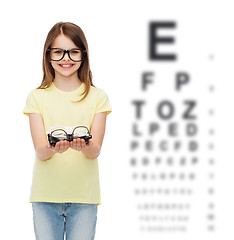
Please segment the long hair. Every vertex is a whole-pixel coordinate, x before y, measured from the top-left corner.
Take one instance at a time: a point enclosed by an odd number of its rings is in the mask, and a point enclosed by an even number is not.
[[[94,86],[92,82],[92,75],[89,64],[89,59],[88,44],[84,34],[81,28],[73,23],[67,22],[57,22],[51,29],[48,34],[44,45],[43,58],[43,79],[38,89],[44,89],[49,87],[52,83],[55,76],[54,70],[49,61],[48,50],[51,46],[56,37],[63,34],[71,39],[75,45],[81,49],[86,51],[81,64],[77,72],[79,79],[85,84],[85,88],[82,94],[83,96],[78,102],[82,101],[87,95],[90,89],[90,86]]]

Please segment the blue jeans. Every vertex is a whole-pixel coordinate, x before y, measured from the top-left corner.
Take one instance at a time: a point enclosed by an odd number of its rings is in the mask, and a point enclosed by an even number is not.
[[[66,233],[66,240],[94,240],[95,234],[96,225],[97,217],[97,204],[70,203],[62,203],[40,202],[33,202],[32,204],[33,214],[34,228],[36,240],[64,240],[64,236]]]

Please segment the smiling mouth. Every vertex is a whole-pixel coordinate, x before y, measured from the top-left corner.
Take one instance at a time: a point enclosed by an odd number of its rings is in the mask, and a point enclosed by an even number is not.
[[[63,68],[68,69],[74,66],[74,64],[59,64],[59,66]]]

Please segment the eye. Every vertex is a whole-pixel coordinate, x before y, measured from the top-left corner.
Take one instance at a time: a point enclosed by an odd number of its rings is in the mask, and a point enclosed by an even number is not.
[[[80,50],[73,50],[69,53],[74,54],[79,54],[80,52]]]
[[[57,50],[53,53],[60,54],[62,54],[62,51],[61,50]]]

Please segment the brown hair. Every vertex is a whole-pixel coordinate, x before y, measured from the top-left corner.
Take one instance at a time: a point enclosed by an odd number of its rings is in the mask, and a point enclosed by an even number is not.
[[[68,22],[57,22],[51,29],[48,34],[44,45],[43,60],[43,79],[40,86],[39,85],[38,89],[43,89],[48,88],[51,84],[55,76],[55,74],[54,70],[49,61],[49,57],[47,51],[51,46],[56,37],[62,34],[66,35],[68,37],[73,41],[75,45],[83,50],[86,50],[86,53],[82,62],[77,72],[79,78],[85,85],[85,89],[82,95],[84,94],[83,98],[76,102],[79,102],[83,100],[87,95],[90,89],[90,86],[94,86],[92,82],[92,75],[89,64],[89,60],[88,47],[87,41],[83,32],[81,28],[78,26],[72,23]]]

